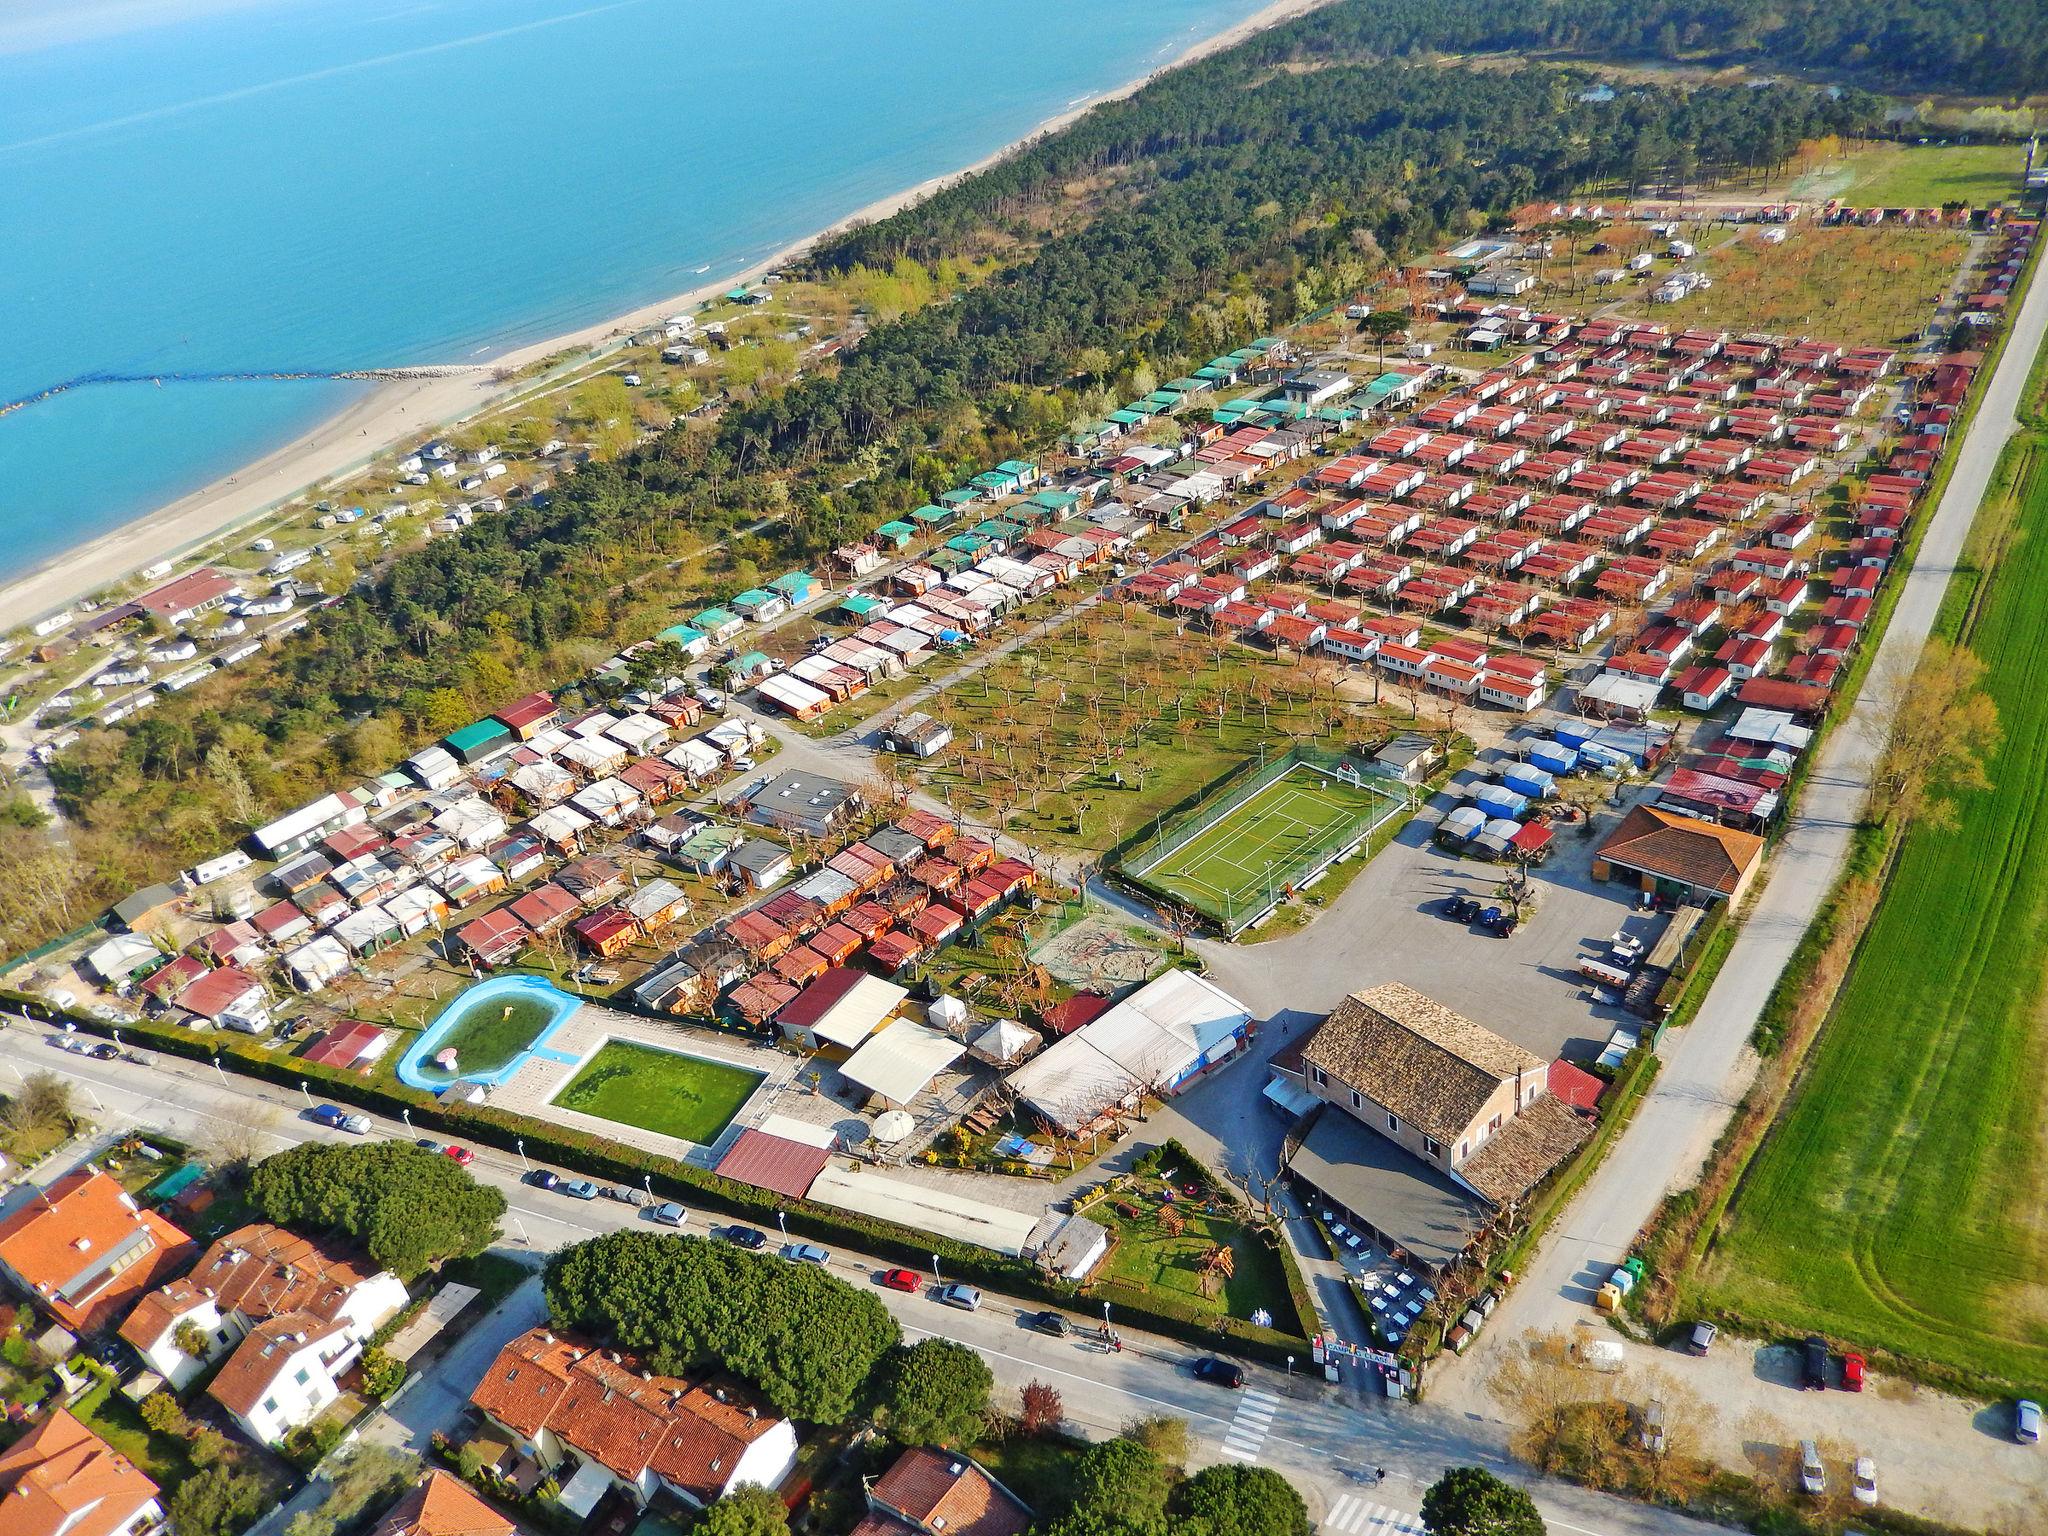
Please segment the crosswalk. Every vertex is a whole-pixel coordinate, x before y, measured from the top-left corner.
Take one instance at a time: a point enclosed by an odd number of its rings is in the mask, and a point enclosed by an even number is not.
[[[1423,1536],[1424,1530],[1420,1515],[1408,1513],[1354,1494],[1346,1494],[1339,1497],[1319,1526],[1319,1532],[1337,1533],[1341,1536]]]
[[[1223,1450],[1228,1457],[1243,1462],[1255,1462],[1282,1400],[1276,1394],[1256,1389],[1247,1389],[1240,1393],[1240,1401],[1224,1437]]]

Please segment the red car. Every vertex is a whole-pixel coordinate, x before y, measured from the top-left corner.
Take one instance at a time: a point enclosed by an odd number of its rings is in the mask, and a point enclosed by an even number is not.
[[[442,1148],[444,1154],[462,1166],[467,1167],[474,1161],[475,1153],[470,1149],[461,1145],[450,1144]]]
[[[1861,1353],[1847,1352],[1842,1356],[1842,1386],[1845,1391],[1859,1392],[1864,1389],[1866,1370],[1866,1359]]]
[[[879,1282],[883,1287],[900,1292],[914,1293],[921,1287],[922,1277],[915,1271],[902,1268],[896,1268],[885,1271],[880,1277]]]

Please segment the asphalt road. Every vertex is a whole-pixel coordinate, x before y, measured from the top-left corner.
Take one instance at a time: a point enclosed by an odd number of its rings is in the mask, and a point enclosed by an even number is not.
[[[1194,1353],[1176,1342],[1126,1330],[1124,1351],[1108,1354],[1078,1338],[1056,1339],[1028,1327],[1025,1308],[990,1295],[973,1314],[877,1288],[908,1337],[943,1336],[969,1344],[987,1357],[1003,1394],[1039,1379],[1061,1390],[1069,1427],[1087,1436],[1108,1436],[1133,1419],[1163,1412],[1189,1421],[1197,1464],[1242,1460],[1278,1469],[1300,1488],[1321,1531],[1337,1536],[1414,1536],[1421,1493],[1447,1465],[1481,1463],[1532,1488],[1552,1530],[1572,1536],[1627,1536],[1708,1531],[1711,1527],[1661,1510],[1533,1479],[1505,1455],[1505,1426],[1490,1418],[1429,1404],[1396,1404],[1307,1374],[1249,1366],[1247,1390],[1237,1394],[1196,1380],[1189,1369]],[[42,1027],[15,1023],[0,1033],[0,1077],[48,1069],[70,1081],[107,1134],[147,1125],[201,1142],[227,1121],[246,1126],[253,1111],[274,1148],[312,1140],[347,1142],[355,1138],[304,1119],[304,1096],[166,1057],[145,1068],[125,1061],[99,1062],[58,1050]],[[418,1450],[459,1415],[471,1387],[501,1343],[540,1318],[538,1285],[527,1285],[508,1298],[363,1430],[366,1439]],[[608,1200],[578,1202],[524,1185],[522,1160],[480,1148],[470,1172],[508,1195],[505,1251],[532,1255],[644,1220],[635,1208]],[[884,1264],[867,1256],[838,1252],[833,1267],[861,1284]],[[265,1533],[315,1497],[304,1492],[266,1520]],[[373,1135],[409,1137],[408,1125],[377,1119]],[[1384,1484],[1360,1480],[1359,1470],[1384,1467]],[[693,1211],[688,1230],[704,1232],[701,1215]]]

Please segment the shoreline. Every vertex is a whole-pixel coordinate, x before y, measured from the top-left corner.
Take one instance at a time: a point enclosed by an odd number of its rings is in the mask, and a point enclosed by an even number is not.
[[[316,487],[342,483],[409,439],[457,425],[536,384],[533,377],[500,383],[497,375],[567,351],[584,354],[566,366],[585,366],[622,345],[632,332],[796,261],[821,242],[855,224],[881,220],[987,168],[1103,104],[1127,98],[1167,72],[1234,46],[1257,33],[1319,8],[1330,0],[1273,0],[1221,32],[1197,41],[1139,77],[1102,91],[1044,119],[1022,136],[969,164],[867,204],[750,266],[574,331],[511,348],[459,374],[378,383],[364,396],[303,434],[229,474],[64,552],[0,587],[0,629],[27,623],[163,560],[182,562]]]

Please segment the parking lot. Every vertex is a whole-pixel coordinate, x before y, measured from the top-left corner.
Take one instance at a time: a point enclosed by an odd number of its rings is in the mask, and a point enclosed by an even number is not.
[[[1488,904],[1506,904],[1498,892],[1510,871],[1501,864],[1446,851],[1433,842],[1435,824],[1456,802],[1442,795],[1419,813],[1307,929],[1264,943],[1205,943],[1202,952],[1217,983],[1238,996],[1260,1017],[1322,1015],[1351,991],[1389,981],[1402,981],[1542,1056],[1596,1057],[1614,1026],[1632,1017],[1603,1001],[1577,971],[1581,956],[1598,956],[1610,936],[1623,929],[1652,939],[1663,919],[1634,911],[1627,888],[1590,880],[1592,853],[1624,808],[1603,811],[1585,836],[1579,826],[1561,827],[1547,863],[1531,872],[1536,902],[1514,934],[1503,939],[1440,915],[1442,898],[1462,893]]]

